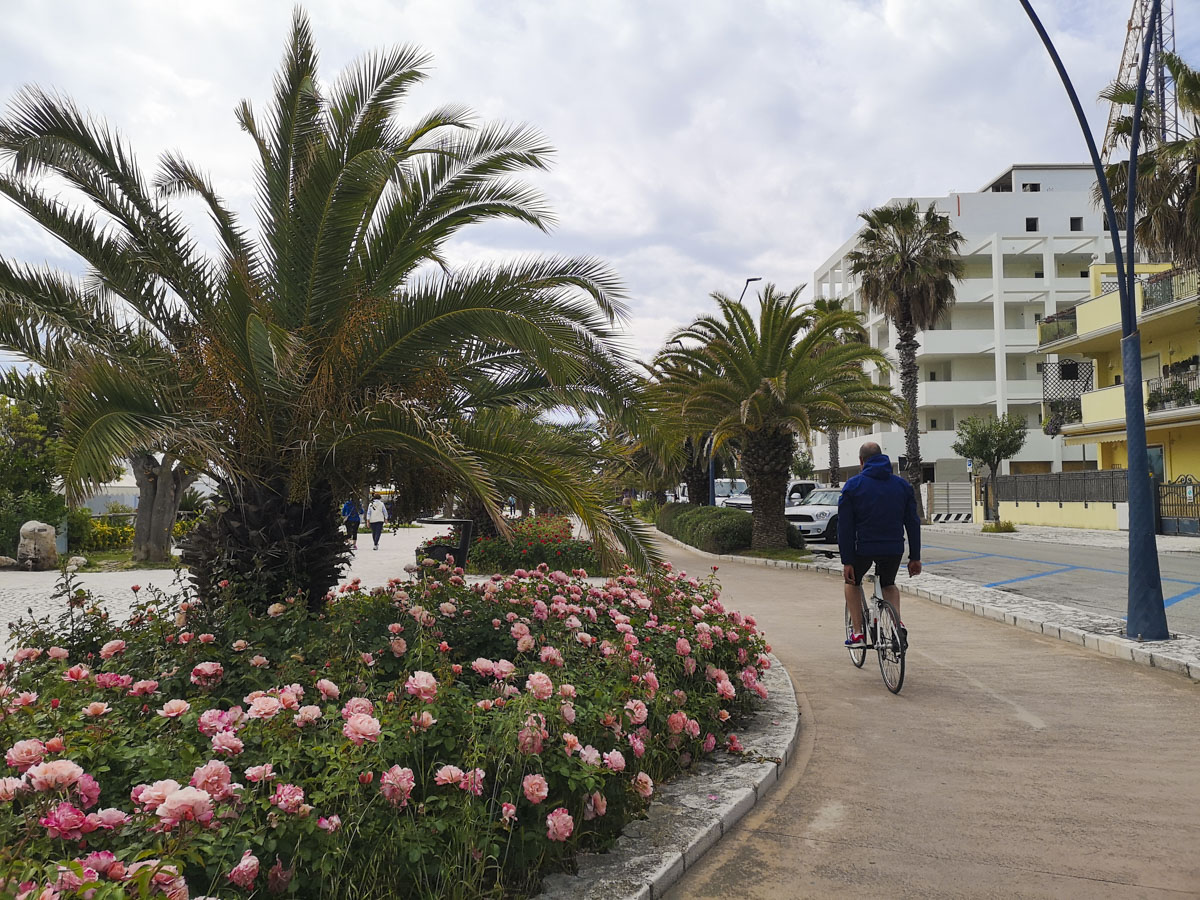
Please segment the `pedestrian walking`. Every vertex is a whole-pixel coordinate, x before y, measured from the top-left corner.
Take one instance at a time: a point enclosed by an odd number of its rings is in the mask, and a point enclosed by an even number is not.
[[[351,498],[344,503],[341,512],[345,525],[348,539],[352,548],[357,549],[357,539],[363,510],[357,499]]]
[[[921,574],[920,524],[913,487],[907,480],[893,474],[891,462],[875,441],[861,445],[859,453],[861,472],[846,482],[839,499],[838,510],[838,539],[844,578],[844,599],[852,621],[851,635],[844,643],[849,647],[865,646],[865,628],[862,618],[862,580],[873,565],[885,599],[894,609],[899,620],[900,596],[894,581],[902,561],[905,533],[908,537],[909,559],[907,569],[910,578]],[[901,621],[901,640],[907,645],[907,634]]]
[[[516,511],[516,499],[514,495],[510,495],[508,499],[508,504],[510,517],[515,517]]]
[[[366,511],[366,518],[371,530],[374,545],[373,549],[378,551],[379,543],[383,528],[388,516],[387,509],[379,494],[374,493]]]

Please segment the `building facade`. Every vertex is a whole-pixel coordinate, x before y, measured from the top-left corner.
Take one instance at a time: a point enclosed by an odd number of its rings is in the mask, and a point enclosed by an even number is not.
[[[1090,265],[1110,260],[1111,250],[1102,215],[1091,199],[1095,173],[1090,165],[1015,165],[978,191],[917,200],[923,208],[932,202],[966,238],[961,254],[965,275],[956,288],[956,302],[935,329],[918,334],[918,413],[925,481],[968,481],[967,462],[952,451],[957,423],[966,417],[1017,413],[1030,429],[1025,447],[1014,460],[1004,465],[1005,474],[1033,474],[1095,468],[1097,457],[1084,446],[1070,446],[1041,432],[1042,373],[1046,355],[1038,346],[1038,325],[1045,319],[1090,297]],[[816,270],[813,283],[816,297],[841,298],[853,309],[864,312],[870,343],[896,363],[895,338],[887,319],[865,308],[857,278],[851,276],[846,256],[857,245],[857,232]],[[857,471],[857,449],[865,439],[876,440],[894,461],[905,453],[903,427],[878,424],[872,428],[844,431],[838,436],[842,479]],[[820,478],[830,477],[828,437],[815,433],[811,452]],[[886,372],[867,366],[873,381],[900,389],[898,370]]]

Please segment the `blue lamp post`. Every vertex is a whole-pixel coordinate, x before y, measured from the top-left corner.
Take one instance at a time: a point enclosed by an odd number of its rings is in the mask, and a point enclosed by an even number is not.
[[[1096,144],[1076,93],[1060,57],[1029,1],[1020,1],[1052,59],[1070,99],[1090,153],[1107,218],[1116,263],[1122,319],[1122,353],[1128,464],[1129,546],[1126,634],[1138,640],[1164,640],[1169,638],[1156,545],[1153,496],[1149,470],[1142,391],[1140,334],[1137,329],[1135,283],[1135,248],[1136,188],[1141,122],[1149,60],[1162,0],[1153,0],[1139,70],[1131,136],[1126,209],[1127,216],[1124,258],[1110,190]]]

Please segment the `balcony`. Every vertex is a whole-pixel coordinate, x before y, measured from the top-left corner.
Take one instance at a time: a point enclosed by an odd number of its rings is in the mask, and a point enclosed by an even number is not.
[[[991,302],[994,296],[992,278],[967,278],[955,285],[955,304]]]
[[[1175,269],[1149,277],[1143,289],[1142,311],[1147,313],[1180,300],[1196,297],[1200,290],[1200,271]]]
[[[1038,342],[1039,348],[1078,334],[1078,323],[1076,306],[1056,314],[1046,317],[1038,326]]]
[[[992,329],[948,329],[922,332],[918,338],[922,346],[918,351],[918,356],[942,356],[953,357],[964,355],[985,353],[994,343],[994,333]]]
[[[989,402],[988,397],[995,398],[996,382],[992,380],[981,381],[942,381],[924,382],[918,385],[918,407],[935,406],[939,407],[974,406]]]
[[[1187,407],[1200,406],[1200,372],[1190,371],[1148,380],[1145,385],[1147,411],[1152,412]]]

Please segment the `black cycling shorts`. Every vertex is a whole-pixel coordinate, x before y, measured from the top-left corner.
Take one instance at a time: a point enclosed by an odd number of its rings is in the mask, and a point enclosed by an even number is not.
[[[894,585],[902,559],[902,554],[898,555],[889,555],[858,557],[855,559],[854,566],[855,585],[861,586],[863,578],[870,570],[873,564],[875,568],[875,575],[882,587],[889,587]]]

